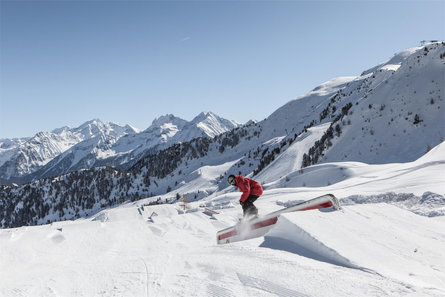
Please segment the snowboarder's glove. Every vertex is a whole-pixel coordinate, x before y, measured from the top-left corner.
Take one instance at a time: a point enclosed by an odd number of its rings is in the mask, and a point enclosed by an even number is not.
[[[242,207],[244,205],[244,201],[242,201],[240,200],[239,202]]]

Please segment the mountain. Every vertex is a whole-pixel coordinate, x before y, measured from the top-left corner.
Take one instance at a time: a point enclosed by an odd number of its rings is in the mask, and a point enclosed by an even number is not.
[[[128,125],[122,126],[112,123],[105,123],[97,119],[89,121],[76,128],[63,127],[49,132],[40,132],[31,138],[16,139],[10,140],[5,139],[0,141],[0,177],[7,180],[16,181],[21,181],[23,177],[33,174],[44,166],[53,159],[74,146],[84,141],[89,141],[98,137],[114,139],[127,134],[133,134],[138,132],[136,129]]]
[[[443,251],[445,236],[445,198],[443,194],[444,176],[437,173],[445,172],[445,142],[414,162],[399,164],[370,165],[345,162],[316,165],[305,170],[308,174],[290,176],[279,183],[264,184],[265,192],[255,203],[261,215],[319,196],[323,193],[333,193],[340,201],[342,211],[329,209],[301,211],[281,215],[274,227],[261,237],[225,245],[216,245],[216,231],[235,225],[243,212],[238,202],[240,192],[223,191],[196,201],[157,205],[156,201],[171,199],[171,194],[131,202],[92,213],[76,221],[67,220],[40,226],[0,229],[0,245],[2,250],[0,258],[0,295],[5,296],[165,296],[332,296],[340,297],[357,296],[379,297],[406,296],[426,296],[437,297],[445,295],[445,255]],[[86,206],[90,204],[87,186],[72,173],[72,177]],[[201,179],[211,183],[214,169],[202,168]],[[111,171],[106,175],[110,183],[117,182],[117,172]],[[53,180],[60,185],[68,184],[69,180],[68,176]],[[343,181],[328,185],[319,183],[338,178],[342,175]],[[299,187],[303,176],[309,187]],[[44,206],[29,211],[46,211]]]
[[[81,140],[81,136],[70,132],[57,134],[49,132],[39,132],[34,137],[14,140],[2,140],[0,146],[0,176],[6,179],[13,177],[25,175],[31,173],[68,148]]]
[[[443,44],[438,43],[427,46],[409,49],[395,56],[388,61],[371,70],[366,71],[347,88],[343,92],[346,96],[341,101],[351,103],[355,105],[346,119],[339,123],[341,130],[341,135],[334,145],[320,161],[325,162],[340,161],[347,160],[378,164],[393,162],[407,162],[416,160],[423,155],[430,149],[443,141],[445,136],[445,110],[444,106],[445,90],[445,52]]]
[[[236,122],[224,119],[210,112],[203,112],[196,116],[193,120],[186,124],[182,131],[173,137],[173,141],[176,142],[188,141],[195,138],[202,137],[207,137],[212,138],[223,133],[232,130],[240,125]]]
[[[414,162],[432,148],[440,146],[442,142],[445,91],[442,84],[445,73],[445,43],[438,42],[401,52],[386,62],[363,72],[359,77],[340,77],[329,81],[287,103],[261,122],[252,121],[212,137],[205,134],[192,133],[215,119],[207,114],[202,114],[188,124],[170,115],[159,118],[144,132],[119,138],[116,142],[107,144],[96,139],[94,143],[96,151],[90,151],[91,144],[72,150],[71,158],[66,151],[64,160],[56,158],[47,165],[59,165],[66,172],[73,170],[72,164],[81,164],[83,168],[93,166],[97,168],[77,170],[61,176],[35,181],[27,185],[15,187],[4,187],[0,197],[0,212],[6,213],[2,226],[18,226],[91,215],[104,208],[116,205],[126,200],[136,201],[142,198],[151,197],[166,199],[171,202],[182,196],[191,201],[230,192],[225,177],[230,173],[250,176],[266,185],[277,183],[284,187],[294,179],[293,186],[308,187],[340,183],[355,171],[346,166],[335,163],[370,164],[387,164]],[[98,161],[109,157],[122,167],[113,169]],[[368,175],[369,169],[360,170],[362,178],[359,182],[366,183],[366,177],[373,177],[376,173]],[[194,138],[185,140],[190,133]],[[407,172],[401,167],[400,174]],[[139,140],[139,134],[146,136]]]
[[[277,134],[284,135],[289,132],[289,127],[294,127],[297,131],[312,121],[315,125],[327,122],[335,123],[331,145],[327,141],[320,143],[309,156],[311,164],[343,160],[373,163],[406,162],[415,160],[426,153],[428,149],[442,142],[445,135],[445,125],[443,121],[445,114],[444,106],[445,88],[443,84],[445,72],[445,51],[443,43],[434,43],[426,46],[409,49],[396,55],[388,61],[366,71],[359,77],[336,78],[316,88],[310,92],[286,104],[271,115],[264,123],[264,128],[270,130],[275,129]]]
[[[200,137],[212,137],[237,127],[238,123],[221,118],[210,112],[203,112],[189,122],[170,114],[158,118],[153,121],[151,126],[142,132],[138,133],[133,130],[123,129],[119,130],[120,134],[115,134],[107,133],[108,130],[97,130],[92,129],[88,126],[81,130],[85,135],[92,136],[85,140],[74,145],[59,155],[27,177],[27,180],[37,179],[61,175],[72,171],[89,168],[104,166],[109,166],[121,169],[127,169],[149,152],[151,153],[176,143],[187,141]],[[118,131],[117,126],[113,126],[114,131]]]
[[[104,150],[97,154],[97,159],[101,165],[108,164],[119,168],[126,169],[130,167],[143,156],[149,152],[153,152],[170,146],[175,143],[186,142],[196,138],[203,137],[212,138],[218,135],[231,130],[239,126],[237,122],[224,119],[210,112],[202,112],[189,122],[169,114],[155,119],[149,127],[141,133],[133,135],[128,135],[120,139],[112,146],[108,149]]]

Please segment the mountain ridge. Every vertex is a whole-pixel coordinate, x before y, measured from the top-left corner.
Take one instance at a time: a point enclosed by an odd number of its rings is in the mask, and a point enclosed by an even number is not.
[[[146,154],[170,145],[175,142],[188,141],[197,137],[213,137],[235,127],[240,124],[233,121],[226,120],[210,112],[202,112],[190,122],[170,114],[156,118],[149,127],[142,132],[128,125],[123,126],[113,123],[105,123],[98,119],[89,120],[76,128],[62,127],[49,132],[39,132],[32,138],[23,142],[29,147],[28,152],[18,147],[16,152],[10,152],[10,160],[4,161],[0,168],[0,176],[5,179],[10,179],[15,182],[22,183],[37,179],[64,174],[71,171],[99,166],[111,166],[119,168],[128,168]],[[48,142],[53,149],[41,157],[38,152],[42,152],[41,143]],[[33,159],[42,160],[39,162],[32,162],[31,153],[37,156]],[[19,170],[25,166],[29,166],[27,170]],[[4,142],[12,143],[12,140],[4,140]],[[57,147],[57,143],[62,143],[62,147]],[[7,160],[6,149],[3,154]]]
[[[411,162],[424,154],[430,148],[440,145],[443,141],[438,134],[445,130],[442,124],[445,108],[445,89],[436,83],[445,75],[445,44],[440,42],[426,45],[399,60],[401,65],[382,63],[372,71],[359,77],[336,78],[287,103],[260,122],[251,121],[214,137],[198,137],[188,141],[180,141],[152,151],[148,151],[136,162],[122,171],[107,167],[78,170],[56,178],[40,180],[18,187],[5,187],[3,193],[3,209],[13,209],[18,205],[25,205],[6,225],[11,226],[42,223],[49,218],[64,219],[75,218],[129,200],[133,201],[159,195],[172,201],[182,196],[190,200],[231,192],[224,177],[228,174],[242,174],[267,184],[278,180],[285,185],[289,177],[302,181],[297,186],[311,186],[304,176],[314,178],[315,174],[303,175],[308,172],[317,172],[321,183],[337,183],[342,179],[323,180],[327,171],[336,173],[340,177],[348,173],[339,166],[319,166],[333,162],[362,162],[372,164],[399,163]],[[41,211],[38,215],[28,211],[29,207]],[[135,137],[131,135],[120,138],[120,140]],[[354,138],[362,142],[354,143]]]

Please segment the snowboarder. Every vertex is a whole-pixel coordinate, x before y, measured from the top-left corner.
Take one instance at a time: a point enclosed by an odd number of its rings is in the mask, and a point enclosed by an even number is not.
[[[228,178],[228,183],[239,188],[243,193],[239,201],[243,209],[243,216],[244,218],[258,215],[258,210],[253,203],[258,197],[262,195],[263,191],[262,186],[256,181],[252,179],[244,177],[241,175],[230,175]]]

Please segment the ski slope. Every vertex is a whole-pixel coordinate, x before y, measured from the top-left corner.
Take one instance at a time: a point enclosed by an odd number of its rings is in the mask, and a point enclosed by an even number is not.
[[[226,245],[216,245],[216,232],[236,223],[242,212],[238,202],[240,194],[225,189],[217,194],[189,204],[186,212],[177,204],[147,206],[148,199],[102,211],[89,218],[54,223],[49,225],[0,230],[0,296],[286,296],[445,296],[445,228],[445,216],[438,211],[445,207],[444,188],[445,156],[443,142],[417,161],[402,164],[368,165],[361,163],[332,163],[306,168],[302,174],[297,172],[265,185],[265,192],[256,204],[262,215],[329,192],[344,200],[343,210],[334,212],[314,210],[281,215],[275,227],[262,237]],[[308,187],[297,187],[303,177],[315,184],[319,175],[328,178],[333,184]],[[431,191],[438,194],[432,201],[423,199],[423,192]],[[205,170],[200,175],[201,180],[215,174]],[[200,205],[215,210],[218,214],[205,213]],[[405,197],[403,193],[414,193],[398,205],[398,201]],[[414,214],[415,209],[423,209],[425,215]],[[339,172],[345,172],[344,176],[336,179]],[[363,195],[364,199],[351,199]],[[379,195],[388,191],[394,194]],[[318,169],[318,174],[308,175]]]
[[[256,239],[227,246],[216,246],[214,232],[225,225],[224,220],[213,219],[198,211],[179,215],[174,206],[145,207],[140,216],[135,205],[128,206],[102,213],[95,219],[3,231],[0,236],[3,251],[0,257],[2,266],[2,283],[0,293],[3,296],[277,296],[346,296],[350,294],[372,296],[441,296],[444,292],[445,263],[441,251],[445,237],[441,223],[389,205],[362,205],[345,207],[345,212],[327,213],[316,211],[285,215],[264,239]],[[146,218],[153,210],[159,214],[151,222]]]

